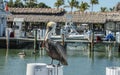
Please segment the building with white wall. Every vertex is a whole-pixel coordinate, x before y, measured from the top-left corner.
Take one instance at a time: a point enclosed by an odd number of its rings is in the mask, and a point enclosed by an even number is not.
[[[0,37],[5,36],[5,33],[7,25],[7,19],[8,11],[6,11],[4,10],[5,6],[3,0],[0,0]]]

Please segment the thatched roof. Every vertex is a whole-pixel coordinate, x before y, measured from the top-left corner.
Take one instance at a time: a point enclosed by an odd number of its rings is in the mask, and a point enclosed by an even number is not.
[[[61,22],[65,22],[66,20],[66,14],[71,14],[72,18],[73,23],[74,22],[85,23],[105,23],[107,21],[120,21],[120,13],[118,12],[103,12],[105,13],[101,12],[94,12],[96,13],[86,12],[84,13],[80,12],[66,13],[65,10],[61,9],[49,8],[11,8],[9,9],[12,14],[13,15],[9,15],[7,20],[9,21],[13,21],[14,18],[25,18],[23,19],[27,22],[46,22],[50,21]]]
[[[44,14],[45,12],[45,14],[49,13],[53,14],[60,13],[64,13],[65,11],[65,10],[61,8],[57,9],[58,8],[51,8],[53,9],[49,8],[9,8],[9,11],[14,14]]]
[[[116,22],[120,21],[120,12],[116,12],[118,11],[114,12],[109,12],[105,13],[105,17],[106,21],[111,21]]]
[[[79,12],[74,13],[72,14],[73,18],[72,21],[76,22],[85,23],[104,23],[105,22],[105,18],[104,14],[98,13],[93,13],[87,12],[83,13]]]
[[[45,22],[52,21],[59,22],[63,22],[64,18],[63,16],[56,16],[52,15],[54,16],[47,15],[49,16],[39,15],[12,15],[8,16],[8,21],[13,21],[14,18],[25,18],[23,19],[27,22]]]
[[[14,18],[25,18],[23,19],[27,22],[47,22],[52,20],[53,21],[58,22],[62,22],[63,21],[63,17],[65,12],[65,10],[61,8],[60,9],[52,8],[53,9],[49,8],[9,8],[9,9],[12,14],[13,15],[9,15],[8,17],[8,21],[13,21]]]

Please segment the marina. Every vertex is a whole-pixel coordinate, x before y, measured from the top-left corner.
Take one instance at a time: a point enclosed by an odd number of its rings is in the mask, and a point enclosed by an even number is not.
[[[33,45],[34,46],[35,39],[29,38],[9,38],[9,43],[11,43],[11,46],[13,42],[13,45],[19,45],[17,46],[24,44],[25,43],[29,44],[29,43]],[[77,39],[79,40],[75,39],[73,40],[69,39],[65,39],[64,42],[66,45],[71,43],[71,44],[75,45],[73,44],[77,43],[86,44],[86,46],[90,44],[92,44],[92,42],[88,40],[81,40]],[[107,45],[113,45],[110,47],[114,47],[115,44],[118,49],[119,44],[118,46],[119,43],[115,41],[102,41],[100,42],[94,41],[94,44],[104,44],[104,46]],[[3,49],[4,48],[6,48],[7,43],[6,45],[7,41],[6,43],[7,40],[6,37],[0,37],[1,45],[4,45]],[[39,44],[40,44],[45,40],[43,39],[38,39],[36,40],[38,45]],[[61,39],[54,39],[55,42],[58,42],[63,43],[63,40]],[[80,44],[78,45],[75,46],[82,46]],[[13,49],[15,48],[17,47],[13,47]],[[41,47],[40,45],[38,46]],[[3,42],[2,43],[2,41],[3,41]],[[32,46],[32,48],[33,48],[33,47]]]
[[[92,55],[92,57],[86,52],[78,50],[79,51],[75,50],[77,51],[66,50],[68,51],[67,53],[67,57],[69,64],[68,66],[64,66],[63,69],[63,75],[76,75],[80,74],[85,75],[105,75],[106,73],[106,67],[116,66],[120,66],[120,61],[119,57],[120,59],[119,53],[112,51],[112,55],[110,56],[105,52],[95,52],[94,54],[94,58]],[[9,50],[7,55],[6,56],[6,51],[5,49],[1,49],[0,52],[0,66],[1,64],[0,69],[0,74],[5,75],[26,75],[26,68],[28,67],[26,67],[28,63],[44,63],[49,64],[51,59],[46,54],[46,52],[44,55],[40,55],[40,54],[36,56],[34,54],[30,54],[34,51],[32,50],[25,50],[25,49],[23,50],[27,53],[25,57],[22,57],[17,54],[22,51],[20,50],[14,50],[16,49]],[[53,62],[56,63],[57,63],[57,61]]]
[[[105,7],[103,12],[101,6],[101,11],[97,12],[94,12],[93,9],[94,0],[90,0],[92,5],[92,11],[84,11],[90,7],[85,1],[85,6],[83,0],[80,5],[78,1],[74,0],[68,1],[69,6],[66,6],[72,9],[70,10],[72,11],[67,11],[65,6],[64,4],[64,0],[58,0],[55,3],[56,8],[52,8],[48,6],[43,3],[38,4],[37,0],[33,0],[31,3],[31,0],[25,0],[21,2],[20,0],[13,1],[11,0],[7,1],[5,0],[1,0],[0,3],[0,75],[120,75],[120,2],[113,7],[113,9],[105,11]],[[73,8],[77,8],[76,7],[80,9],[76,11],[73,11]],[[59,8],[59,4],[60,2],[60,6],[64,5],[62,8]],[[99,3],[94,3],[97,4]],[[72,4],[73,6],[70,5]],[[85,8],[83,7],[86,6]]]

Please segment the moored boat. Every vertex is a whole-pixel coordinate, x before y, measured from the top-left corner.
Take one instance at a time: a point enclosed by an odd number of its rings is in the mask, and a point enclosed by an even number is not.
[[[85,36],[83,32],[83,34],[78,33],[76,29],[75,30],[74,26],[72,22],[68,23],[70,22],[66,22],[65,26],[61,29],[61,35],[54,35],[55,33],[50,37],[53,39],[62,39],[62,34],[64,34],[65,39],[86,39],[86,34]]]

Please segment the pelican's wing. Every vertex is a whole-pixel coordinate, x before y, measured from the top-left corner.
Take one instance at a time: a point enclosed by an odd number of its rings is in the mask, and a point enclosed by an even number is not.
[[[60,55],[60,57],[62,57],[61,61],[62,59],[61,63],[65,65],[68,65],[66,55],[66,51],[64,47],[62,47],[64,46],[59,43],[57,41],[55,44],[56,46],[55,47],[57,51]]]
[[[64,47],[59,43],[57,42],[52,41],[54,40],[49,40],[48,42],[50,47],[48,48],[51,48],[51,51],[54,47],[59,55],[60,55],[61,59],[61,63],[65,65],[68,65],[66,57],[66,51]]]
[[[64,47],[63,48],[63,44],[62,46],[61,44],[57,42],[52,41],[50,42],[55,43],[52,45],[54,45],[57,51],[60,56],[62,61],[61,62],[62,64],[67,65],[68,65],[66,55],[66,51]]]

